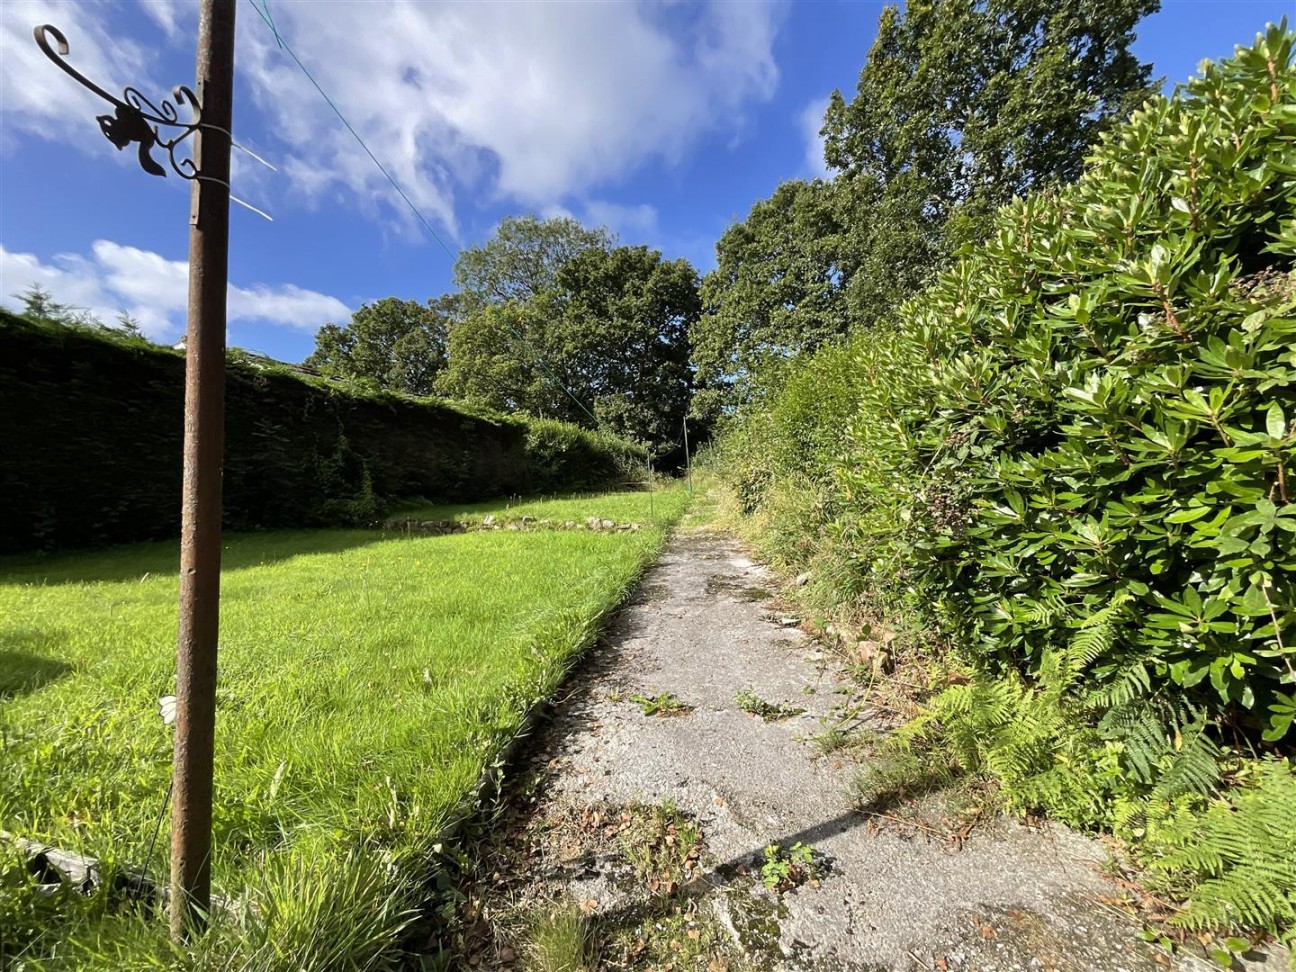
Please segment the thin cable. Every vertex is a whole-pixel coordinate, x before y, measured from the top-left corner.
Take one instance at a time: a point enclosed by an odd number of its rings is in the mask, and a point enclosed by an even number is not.
[[[391,184],[410,210],[447,254],[454,260],[457,256],[435,231],[430,223],[374,154],[289,45],[278,32],[269,13],[268,0],[262,0],[264,9],[253,0],[249,0],[253,8],[271,31],[279,46],[286,51],[375,165]],[[530,342],[505,319],[504,325],[514,338],[524,345],[552,383],[562,390],[597,426],[598,420],[594,414],[565,384],[560,381]]]
[[[264,11],[251,0],[253,8],[270,29],[282,49],[286,51],[372,161],[391,184],[411,211],[448,255],[454,258],[455,254],[436,232],[428,221],[366,144],[293,50],[281,37],[268,13],[268,8]]]
[[[273,218],[267,213],[234,195],[230,192],[229,200],[261,216],[267,220],[273,222]],[[230,189],[229,183],[213,176],[196,175],[191,178],[196,181],[205,182],[211,182],[223,186],[228,190]]]

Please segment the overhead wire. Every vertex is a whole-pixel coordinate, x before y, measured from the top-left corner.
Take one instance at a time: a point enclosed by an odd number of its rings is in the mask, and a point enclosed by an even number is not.
[[[435,230],[429,221],[405,192],[369,147],[276,28],[269,10],[268,0],[261,0],[261,6],[254,0],[248,1],[272,33],[279,47],[287,53],[382,174],[394,188],[411,212],[431,235],[452,260],[458,256]],[[538,351],[507,319],[501,316],[500,320],[513,337],[525,346],[548,379],[563,392],[597,425],[598,419],[588,407],[558,378]]]

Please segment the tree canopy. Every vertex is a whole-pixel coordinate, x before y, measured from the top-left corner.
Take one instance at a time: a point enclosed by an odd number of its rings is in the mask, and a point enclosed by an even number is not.
[[[724,380],[746,381],[753,370],[804,350],[810,350],[846,330],[845,306],[839,295],[847,274],[839,207],[829,183],[786,181],[769,199],[758,202],[747,219],[728,228],[716,245],[718,267],[703,280],[701,297],[707,316],[695,335],[693,358],[702,385]],[[705,403],[699,401],[699,411],[709,411]]]
[[[913,0],[884,10],[853,99],[833,92],[822,129],[831,181],[786,183],[723,236],[717,247],[717,268],[702,283],[706,313],[695,330],[695,363],[702,386],[697,409],[744,398],[751,374],[788,355],[814,349],[837,334],[876,325],[922,285],[962,245],[981,237],[995,208],[1021,193],[1074,180],[1098,135],[1151,94],[1150,68],[1131,53],[1135,24],[1159,7],[1159,0],[1084,0],[1072,4],[1037,0]]]
[[[648,444],[659,455],[669,452],[677,441],[691,393],[687,335],[700,310],[697,271],[685,260],[665,261],[659,251],[638,247],[586,248],[556,270],[551,284],[527,299],[492,305],[465,318],[449,332],[449,365],[437,388],[448,395],[498,409],[517,410],[601,428]]]
[[[609,250],[615,241],[605,228],[586,228],[574,219],[563,217],[543,220],[529,214],[504,219],[492,237],[484,245],[463,250],[455,263],[455,281],[465,296],[475,302],[499,304],[512,300],[526,300],[536,296],[554,284],[558,271],[573,258],[588,250]]]
[[[327,375],[347,378],[383,388],[418,395],[432,394],[435,377],[446,366],[446,344],[449,325],[459,312],[460,301],[456,295],[446,295],[425,305],[415,301],[389,297],[364,305],[354,313],[347,325],[326,324],[316,333],[316,349],[304,362]]]
[[[1085,0],[1075,4],[1043,0],[912,0],[904,8],[886,7],[852,101],[834,91],[827,110],[824,128],[826,162],[847,175],[874,175],[889,184],[904,173],[917,173],[926,184],[932,206],[947,208],[978,199],[988,211],[1045,183],[1075,181],[1098,134],[1152,94],[1150,65],[1140,63],[1130,49],[1136,23],[1159,8],[1159,0]]]

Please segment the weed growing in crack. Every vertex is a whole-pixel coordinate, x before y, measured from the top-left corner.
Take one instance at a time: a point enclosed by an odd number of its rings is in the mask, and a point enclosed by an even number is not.
[[[694,874],[704,847],[700,828],[670,802],[635,815],[621,832],[621,849],[624,856],[650,891],[672,894]]]
[[[637,695],[630,697],[629,701],[639,704],[644,716],[668,716],[683,715],[692,711],[692,706],[685,703],[671,692],[662,692],[655,696]]]
[[[828,756],[843,749],[851,743],[851,733],[837,727],[831,727],[810,737],[811,741],[819,755]]]
[[[790,706],[784,703],[772,703],[760,697],[751,688],[744,688],[735,697],[735,702],[739,708],[748,713],[757,716],[766,721],[778,721],[802,714],[807,710],[803,708]]]
[[[785,849],[775,842],[765,848],[761,873],[762,881],[767,888],[780,893],[797,887],[808,882],[814,887],[818,887],[819,879],[826,870],[824,857],[810,846],[799,841]]]

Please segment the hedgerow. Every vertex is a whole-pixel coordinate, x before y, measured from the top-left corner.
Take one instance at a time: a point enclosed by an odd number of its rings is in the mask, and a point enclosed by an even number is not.
[[[232,349],[226,381],[225,525],[236,529],[373,523],[388,500],[414,496],[450,501],[479,500],[517,493],[561,492],[616,487],[642,474],[647,452],[621,439],[557,422],[494,415],[443,400],[379,391],[306,375]],[[184,359],[177,351],[105,332],[0,313],[0,552],[90,546],[175,535],[179,530]]]
[[[776,557],[833,579],[817,591],[866,612],[903,616],[941,637],[969,667],[969,680],[946,691],[897,746],[923,741],[960,767],[999,779],[1008,805],[1141,837],[1150,860],[1174,843],[1162,821],[1172,809],[1214,827],[1222,779],[1251,780],[1236,745],[1290,749],[1296,705],[1296,277],[1296,73],[1291,62],[1295,36],[1283,23],[1167,98],[1153,99],[1097,145],[1078,184],[1015,202],[997,213],[991,232],[887,323],[805,361],[759,407],[733,421],[716,463]],[[1186,914],[1278,929],[1291,923],[1290,870],[1278,906],[1235,910],[1196,901]],[[1234,864],[1169,856],[1165,866],[1220,881]],[[1266,802],[1233,796],[1231,820]],[[1290,830],[1263,848],[1278,855],[1290,847]],[[1276,793],[1287,763],[1260,777]]]

